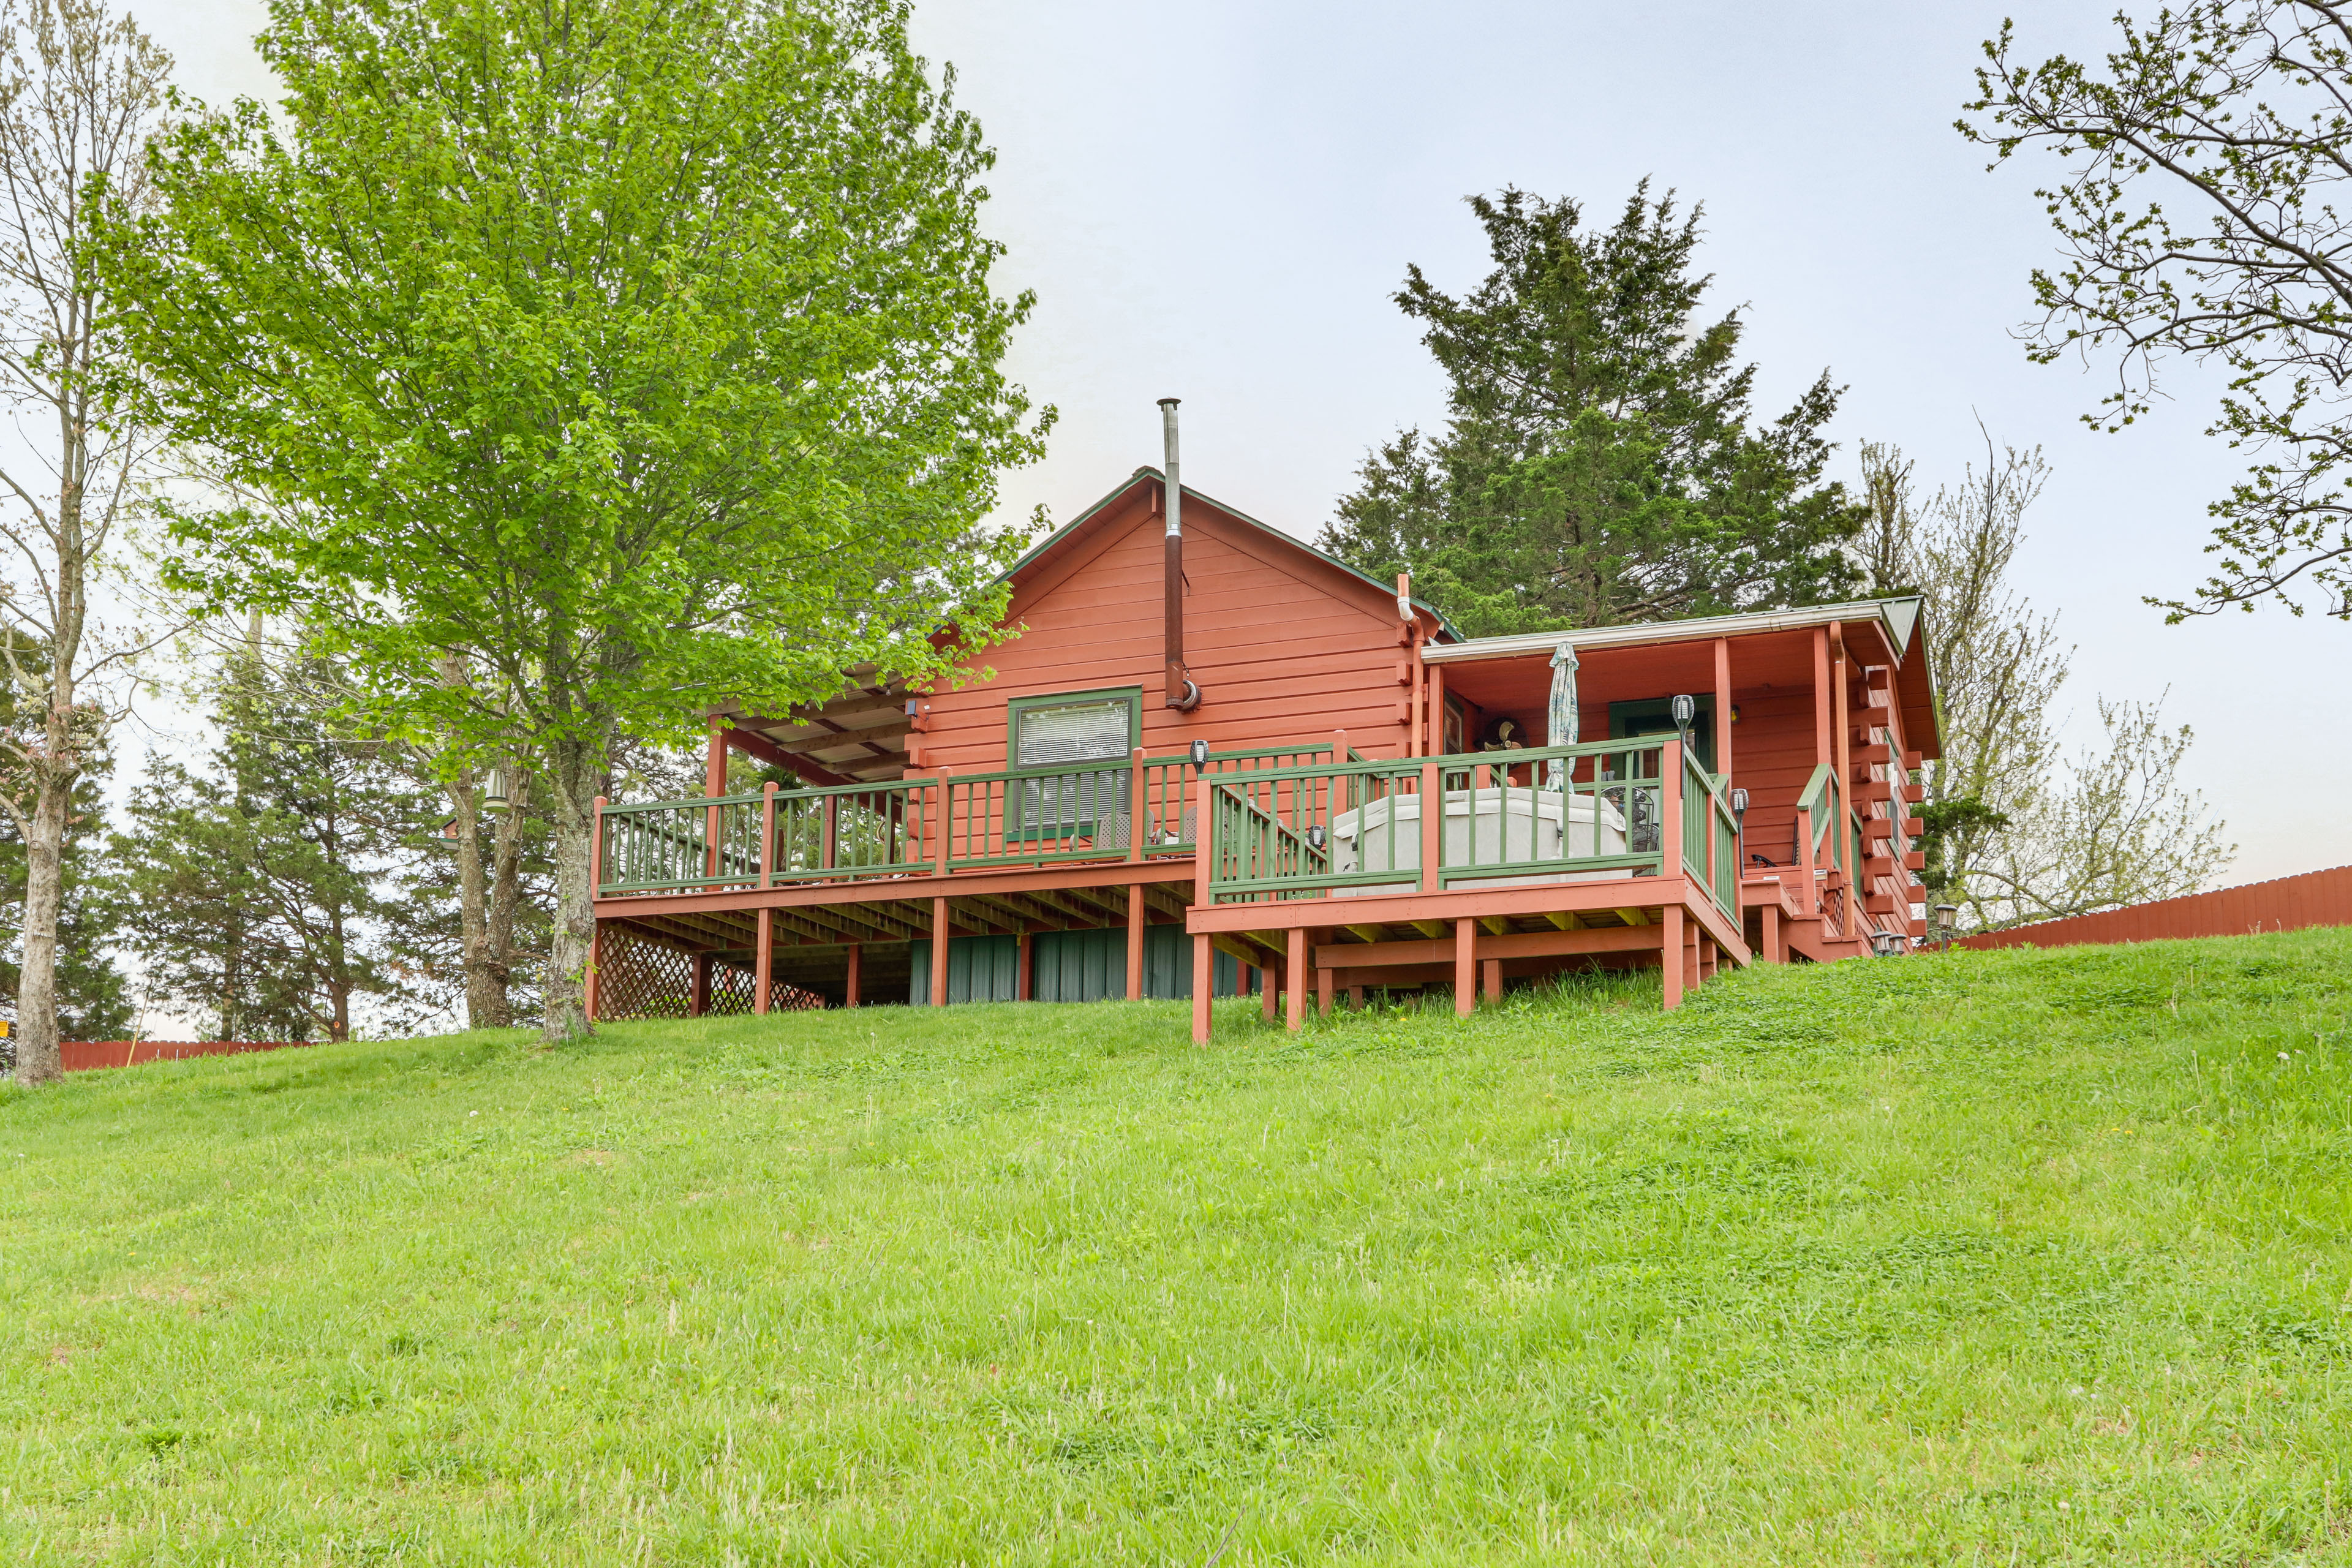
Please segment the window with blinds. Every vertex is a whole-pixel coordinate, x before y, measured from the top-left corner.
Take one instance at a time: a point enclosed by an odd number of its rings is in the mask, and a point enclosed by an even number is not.
[[[1135,698],[1124,696],[1068,700],[1024,701],[1013,709],[1012,764],[1018,769],[1052,768],[1055,773],[1023,781],[1017,793],[1021,836],[1032,838],[1074,837],[1117,840],[1128,831],[1129,768],[1088,768],[1090,763],[1128,760],[1134,731]]]

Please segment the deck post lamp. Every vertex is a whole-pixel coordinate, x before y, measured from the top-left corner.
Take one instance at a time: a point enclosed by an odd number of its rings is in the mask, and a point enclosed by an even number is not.
[[[1673,697],[1671,709],[1673,721],[1679,740],[1687,747],[1690,737],[1690,730],[1696,715],[1696,704],[1693,697],[1685,694]]]

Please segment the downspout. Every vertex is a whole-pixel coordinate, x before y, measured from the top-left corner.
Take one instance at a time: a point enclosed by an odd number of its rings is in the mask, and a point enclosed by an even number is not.
[[[1183,642],[1183,551],[1181,515],[1181,484],[1178,434],[1178,397],[1159,399],[1163,420],[1166,525],[1163,561],[1164,591],[1163,610],[1165,706],[1187,713],[1200,706],[1202,692],[1186,669]]]

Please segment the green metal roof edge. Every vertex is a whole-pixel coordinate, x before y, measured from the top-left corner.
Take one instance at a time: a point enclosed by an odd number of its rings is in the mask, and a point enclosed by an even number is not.
[[[1384,584],[1350,564],[1189,485],[1181,488],[1183,496],[1199,500],[1281,542],[1321,561],[1393,597],[1394,584]],[[1097,500],[1069,522],[1062,525],[1029,550],[1005,571],[1004,579],[1013,576],[1131,489],[1137,480],[1147,477],[1165,483],[1164,474],[1148,464],[1136,468],[1128,479]],[[1428,612],[1446,636],[1455,641],[1466,640],[1459,630],[1436,606],[1420,598],[1411,598],[1412,605]]]

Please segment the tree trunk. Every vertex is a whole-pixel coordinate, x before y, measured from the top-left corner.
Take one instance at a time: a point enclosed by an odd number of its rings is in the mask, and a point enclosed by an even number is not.
[[[461,963],[468,1028],[502,1026],[500,998],[494,998],[490,985],[485,896],[485,879],[473,770],[466,769],[446,788],[455,815],[460,902]]]
[[[595,820],[595,798],[604,780],[604,758],[609,752],[609,743],[594,745],[567,737],[552,744],[556,896],[551,955],[545,987],[543,1041],[551,1047],[584,1038],[592,1032],[585,1010],[585,980],[592,958],[594,930],[591,873],[591,840]]]
[[[496,825],[492,841],[485,963],[496,1010],[493,1026],[511,1026],[514,1021],[511,993],[515,923],[520,902],[520,869],[530,784],[529,774],[518,764],[509,768],[509,809]]]
[[[74,769],[44,766],[26,840],[27,873],[18,1005],[16,1074],[17,1082],[29,1086],[55,1082],[61,1075],[56,978],[58,921],[61,908],[65,839]],[[49,726],[51,760],[58,754],[58,731],[66,727],[54,713]]]

